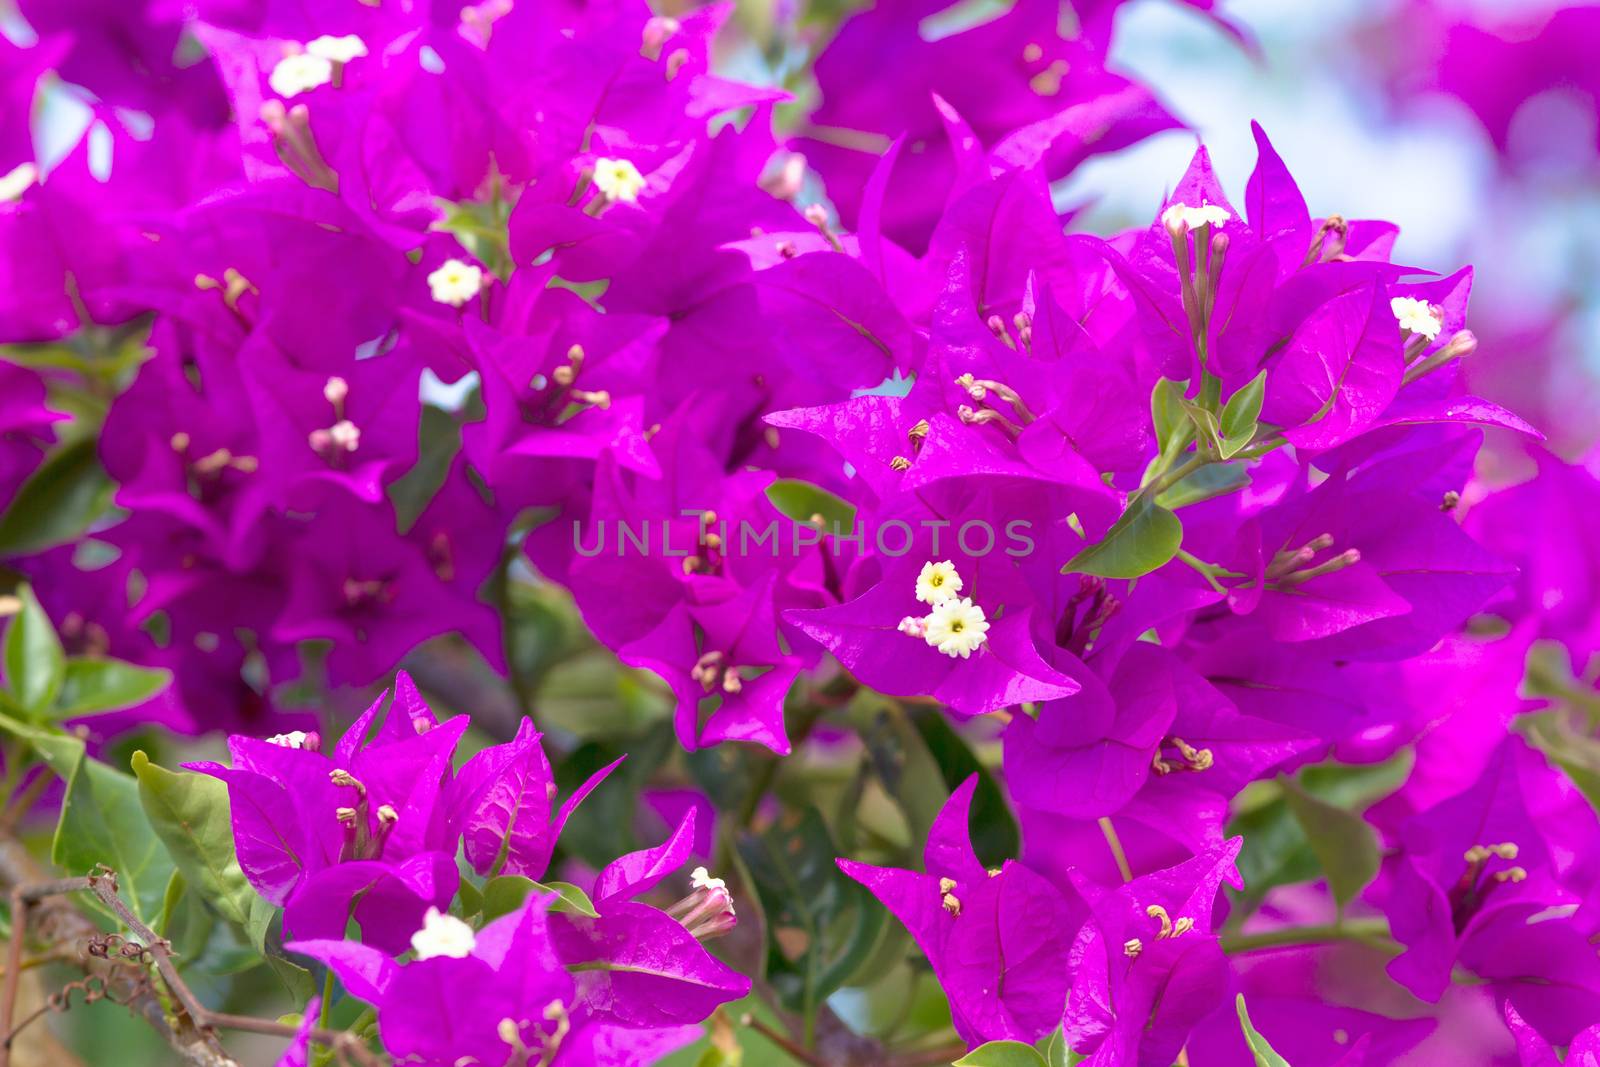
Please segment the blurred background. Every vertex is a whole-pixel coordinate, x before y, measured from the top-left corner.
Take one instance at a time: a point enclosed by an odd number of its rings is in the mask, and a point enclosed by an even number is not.
[[[1482,343],[1469,369],[1473,390],[1518,410],[1548,434],[1551,449],[1571,460],[1589,454],[1600,436],[1600,160],[1597,155],[1600,5],[1552,5],[1535,0],[1321,0],[1317,3],[1229,0],[1215,11],[1256,42],[1254,55],[1201,10],[1160,0],[1138,0],[1119,11],[1112,47],[1113,66],[1153,86],[1211,149],[1214,163],[1230,190],[1242,190],[1254,156],[1248,121],[1260,121],[1298,180],[1313,213],[1388,218],[1402,226],[1394,260],[1447,273],[1463,262],[1476,268],[1470,323]],[[1195,137],[1175,130],[1080,168],[1063,189],[1069,202],[1089,201],[1082,225],[1097,230],[1145,223],[1163,189],[1152,187],[1152,175],[1180,175]]]

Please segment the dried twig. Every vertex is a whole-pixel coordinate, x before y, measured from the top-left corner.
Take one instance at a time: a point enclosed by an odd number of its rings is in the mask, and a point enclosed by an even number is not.
[[[202,1004],[188,986],[173,962],[170,943],[159,937],[136,916],[118,894],[114,872],[103,869],[101,873],[88,876],[84,888],[94,893],[138,939],[141,952],[148,953],[164,982],[185,1013],[201,1032],[208,1033],[217,1029],[230,1029],[277,1036],[294,1037],[297,1027],[270,1020],[213,1011]],[[344,1062],[352,1062],[363,1067],[380,1067],[382,1061],[358,1038],[349,1032],[315,1028],[309,1031],[310,1039],[330,1048]]]

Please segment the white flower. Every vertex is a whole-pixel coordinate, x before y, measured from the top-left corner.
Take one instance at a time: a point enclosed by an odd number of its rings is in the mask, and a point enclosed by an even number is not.
[[[1424,337],[1430,341],[1436,339],[1442,328],[1442,320],[1428,302],[1415,298],[1402,296],[1391,298],[1391,309],[1401,328]]]
[[[691,888],[699,889],[726,890],[726,884],[723,879],[711,877],[707,868],[701,866],[695,868],[691,875]]]
[[[32,162],[24,162],[9,172],[0,177],[0,201],[16,200],[37,181],[38,175],[37,167]]]
[[[1180,223],[1190,230],[1195,230],[1206,224],[1221,225],[1227,222],[1231,217],[1230,213],[1222,207],[1203,203],[1198,208],[1181,203],[1175,203],[1166,209],[1161,216],[1162,225],[1170,231],[1175,230]]]
[[[963,587],[963,581],[951,560],[945,560],[938,562],[928,562],[923,565],[916,581],[916,599],[931,605],[935,605],[958,595]]]
[[[926,620],[920,617],[912,616],[905,616],[899,623],[897,628],[900,633],[919,638],[924,638],[926,630]]]
[[[307,53],[297,53],[280,60],[269,75],[269,84],[273,91],[283,98],[290,98],[330,83],[333,76],[333,64],[328,58]]]
[[[646,182],[643,175],[631,161],[620,159],[598,158],[595,163],[593,183],[608,200],[635,203]]]
[[[967,658],[985,642],[989,625],[982,608],[974,604],[970,598],[951,598],[935,605],[926,619],[925,641],[942,653],[954,657]]]
[[[475,945],[475,937],[472,927],[464,921],[443,913],[433,906],[426,912],[423,928],[412,935],[411,944],[418,960],[440,957],[463,958],[469,956]]]
[[[286,733],[282,733],[266,738],[266,743],[293,749],[304,749],[308,734],[297,730]]]
[[[448,259],[438,268],[428,275],[427,279],[433,300],[458,308],[470,301],[482,289],[483,273],[480,268],[456,259]]]
[[[367,56],[368,50],[363,40],[354,34],[337,37],[323,34],[305,45],[307,54],[336,63],[347,63],[354,59]]]
[[[353,423],[347,419],[336,422],[328,431],[330,440],[333,445],[346,452],[352,452],[358,449],[360,440],[360,429]]]

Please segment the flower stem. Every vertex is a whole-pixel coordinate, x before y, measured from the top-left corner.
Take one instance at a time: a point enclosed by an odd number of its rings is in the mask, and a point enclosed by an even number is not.
[[[1332,923],[1282,927],[1253,933],[1224,934],[1221,940],[1224,951],[1233,954],[1271,948],[1312,945],[1349,941],[1359,942],[1376,948],[1391,949],[1398,947],[1390,933],[1387,921],[1379,917],[1373,917]]]
[[[1097,821],[1110,849],[1124,883],[1132,882],[1133,878],[1130,865],[1117,833],[1109,817],[1102,817]]]

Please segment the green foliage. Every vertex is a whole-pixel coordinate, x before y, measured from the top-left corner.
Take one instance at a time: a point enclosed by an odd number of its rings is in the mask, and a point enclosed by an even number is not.
[[[1100,541],[1082,550],[1063,567],[1063,573],[1078,572],[1110,578],[1132,579],[1154,571],[1172,559],[1181,547],[1183,532],[1182,523],[1172,511],[1154,502],[1146,493],[1134,496],[1124,513]]]
[[[1033,1047],[1020,1041],[989,1041],[957,1060],[953,1061],[954,1067],[1050,1067],[1045,1057]]]
[[[843,985],[870,955],[888,914],[867,891],[839,871],[834,860],[839,853],[818,810],[812,807],[800,812],[789,812],[764,831],[740,836],[737,849],[758,895],[766,921],[768,944],[766,975],[785,1007],[812,1019],[823,999]]]
[[[799,523],[817,523],[820,517],[820,529],[829,534],[837,527],[841,535],[848,536],[853,532],[856,507],[832,493],[808,482],[792,479],[777,479],[766,488],[767,498],[780,513]]]
[[[1263,371],[1233,394],[1224,406],[1220,418],[1220,437],[1218,453],[1222,459],[1230,459],[1249,445],[1257,433],[1259,415],[1263,404],[1266,372]]]
[[[98,459],[96,438],[87,435],[58,447],[25,482],[0,518],[0,557],[33,553],[71,541],[80,535],[109,507],[113,487]]]
[[[138,785],[139,799],[147,818],[188,885],[224,918],[241,926],[248,924],[255,893],[246,880],[236,856],[226,784],[208,775],[172,772],[151,761],[142,750],[134,753],[131,763]]]
[[[4,644],[5,672],[10,694],[20,713],[28,717],[38,716],[51,705],[62,685],[66,667],[64,651],[52,624],[29,586],[25,584],[19,587],[17,595],[22,605],[7,627]]]
[[[502,875],[489,880],[483,887],[481,905],[484,921],[488,922],[517,910],[530,894],[556,894],[550,905],[550,911],[581,915],[593,918],[599,915],[587,894],[580,888],[569,883],[557,881],[542,884],[522,876]]]
[[[1290,1067],[1287,1061],[1275,1051],[1267,1041],[1253,1026],[1250,1020],[1243,995],[1239,994],[1236,999],[1237,1011],[1246,1042],[1253,1056],[1256,1067]]]
[[[0,708],[26,721],[36,723],[76,718],[133,706],[156,696],[170,681],[170,673],[164,670],[138,667],[119,660],[103,658],[67,657],[57,634],[29,585],[23,584],[16,589],[19,608],[6,627],[3,650],[8,689],[0,693]]]

